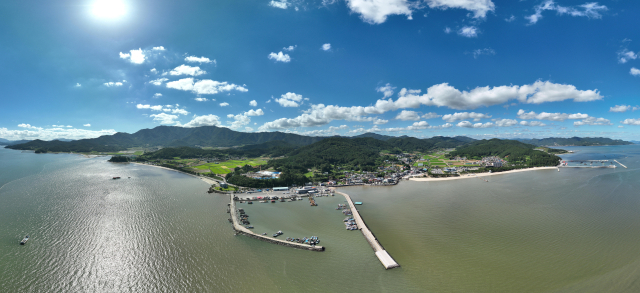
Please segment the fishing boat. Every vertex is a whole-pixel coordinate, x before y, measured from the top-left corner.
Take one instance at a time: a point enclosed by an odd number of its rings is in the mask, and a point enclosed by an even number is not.
[[[29,238],[28,234],[20,243],[20,245],[25,245],[29,239]]]

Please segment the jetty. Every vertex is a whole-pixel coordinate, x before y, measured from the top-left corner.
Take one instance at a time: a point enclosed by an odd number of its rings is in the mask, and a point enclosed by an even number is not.
[[[230,194],[230,202],[228,205],[228,211],[230,214],[230,220],[236,233],[244,235],[264,241],[284,246],[297,248],[306,250],[317,251],[324,251],[325,249],[323,246],[311,245],[293,242],[278,239],[264,235],[257,234],[248,229],[241,225],[237,215],[238,211],[235,205],[234,194]]]
[[[620,165],[625,168],[627,168],[627,167],[618,161],[614,159],[613,161],[614,161]]]
[[[335,192],[344,196],[348,203],[352,212],[352,215],[355,220],[357,225],[364,236],[374,251],[376,256],[380,261],[385,268],[385,269],[389,269],[397,267],[401,267],[389,254],[382,246],[372,232],[368,228],[357,210],[354,203],[348,194],[340,192]]]

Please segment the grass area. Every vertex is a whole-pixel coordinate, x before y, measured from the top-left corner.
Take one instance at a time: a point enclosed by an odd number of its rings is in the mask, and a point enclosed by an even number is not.
[[[307,176],[305,177],[310,178],[314,176],[314,174],[311,170],[311,172],[305,173],[304,176]]]
[[[446,164],[444,163],[432,163],[429,165],[434,166],[446,166]]]
[[[144,154],[144,151],[138,151],[134,152],[134,155],[139,156]]]
[[[212,173],[217,174],[226,174],[231,173],[231,169],[244,166],[245,165],[257,166],[266,164],[267,162],[266,160],[258,159],[250,159],[246,160],[233,160],[216,163],[209,163],[193,167],[202,170],[211,170]]]

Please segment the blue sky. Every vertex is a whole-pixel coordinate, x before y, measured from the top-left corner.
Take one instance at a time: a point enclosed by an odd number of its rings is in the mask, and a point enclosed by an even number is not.
[[[25,139],[86,138],[165,125],[189,127],[215,125],[245,132],[280,131],[311,135],[356,135],[366,132],[421,137],[466,135],[471,137],[530,138],[584,136],[599,136],[640,141],[640,57],[640,36],[637,27],[640,1],[525,0],[517,1],[477,0],[280,0],[212,1],[88,0],[42,1],[27,0],[0,2],[0,51],[2,103],[0,110],[0,139]]]

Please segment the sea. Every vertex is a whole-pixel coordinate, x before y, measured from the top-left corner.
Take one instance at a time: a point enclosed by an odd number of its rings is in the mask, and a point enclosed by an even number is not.
[[[289,248],[234,234],[227,211],[229,196],[207,193],[208,184],[189,175],[144,165],[107,162],[107,157],[87,157],[71,154],[38,154],[0,148],[0,291],[5,292],[640,292],[640,145],[625,146],[563,147],[575,153],[562,155],[565,160],[617,160],[629,168],[564,168],[488,176],[488,182],[476,178],[430,182],[405,181],[390,187],[349,187],[339,189],[364,204],[358,207],[362,217],[383,246],[402,267],[385,270],[360,232],[345,230],[344,215],[336,206],[345,202],[341,195],[317,198],[318,207],[309,206],[308,201],[238,204],[248,215],[255,232],[272,234],[282,229],[284,238],[318,236],[327,251],[317,252]],[[31,236],[26,245],[18,245],[25,235]]]

